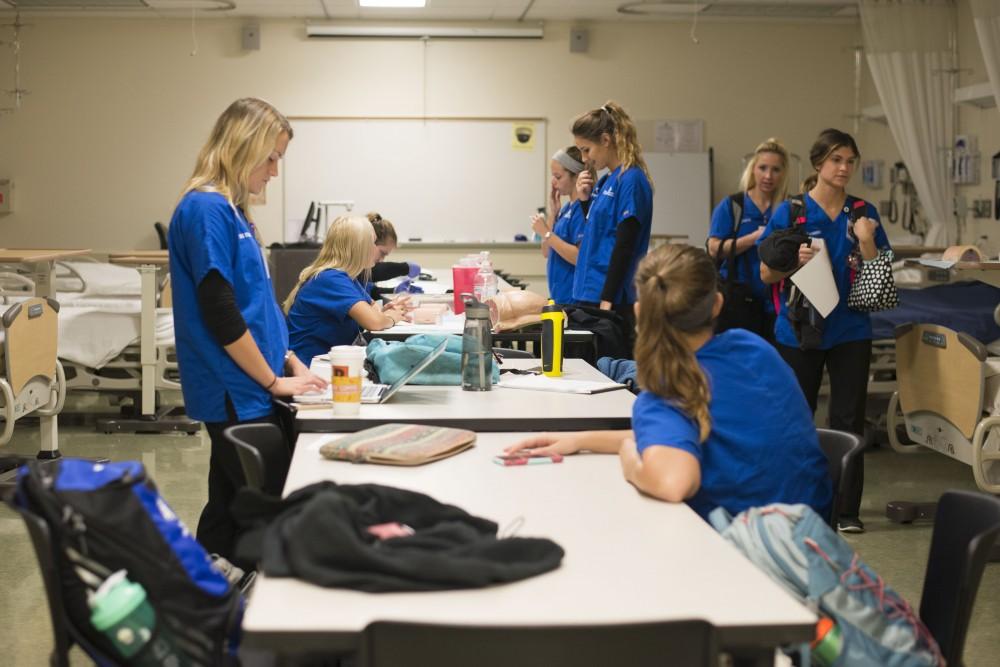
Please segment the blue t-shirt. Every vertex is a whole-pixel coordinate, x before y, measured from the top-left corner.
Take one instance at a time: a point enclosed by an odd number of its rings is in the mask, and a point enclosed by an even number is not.
[[[288,313],[288,326],[291,348],[299,359],[308,365],[314,356],[327,353],[332,346],[352,344],[360,332],[360,326],[349,316],[349,310],[358,302],[371,303],[371,299],[362,284],[339,269],[326,269],[302,285]]]
[[[825,319],[821,347],[825,350],[843,343],[872,338],[872,328],[869,313],[849,309],[847,303],[851,285],[851,270],[848,259],[851,253],[858,245],[848,237],[849,217],[848,201],[835,219],[831,220],[820,205],[804,193],[805,213],[805,233],[811,237],[822,238],[829,255],[835,280],[841,300]],[[780,311],[775,323],[775,336],[778,343],[792,347],[800,346],[787,316],[784,298],[780,298]],[[775,230],[789,228],[790,203],[786,201],[778,206],[759,240],[758,245]],[[891,248],[883,227],[879,225],[875,233],[875,244],[878,249]],[[876,221],[880,221],[877,210],[869,203],[866,208],[866,216]]]
[[[288,348],[288,334],[283,316],[275,299],[272,285],[261,250],[248,223],[240,212],[222,194],[192,191],[186,194],[175,209],[168,232],[176,346],[182,389],[187,413],[193,418],[207,422],[229,422],[224,400],[228,394],[239,422],[268,415],[272,410],[271,396],[267,391],[240,369],[207,328],[198,306],[197,287],[211,270],[216,270],[232,286],[238,307],[251,335],[271,368],[279,376],[283,375],[284,355]]]
[[[575,265],[567,261],[550,247],[547,262],[547,273],[550,298],[557,304],[573,304],[573,284],[575,269]],[[579,246],[582,242],[586,220],[580,202],[575,200],[563,206],[553,228],[553,234],[569,244]]]
[[[599,181],[592,196],[574,277],[573,294],[574,301],[595,303],[600,302],[612,254],[615,244],[618,225],[628,218],[635,217],[639,223],[639,233],[626,276],[612,300],[613,305],[630,304],[636,301],[634,279],[638,263],[647,252],[651,233],[652,213],[652,188],[643,171],[637,167],[632,167],[622,173],[620,166]]]
[[[768,287],[762,281],[759,268],[760,262],[756,244],[724,264],[720,269],[720,274],[724,277],[728,276],[729,267],[734,261],[737,268],[737,281],[750,285],[755,296],[763,301],[767,312],[773,313],[773,306]],[[762,212],[748,195],[744,192],[741,218],[737,234],[738,238],[749,235],[768,223],[771,213],[771,207]],[[733,231],[733,210],[731,198],[725,197],[713,211],[709,236],[724,241],[730,238]],[[731,244],[726,243],[726,248]]]
[[[650,446],[669,446],[688,452],[698,460],[701,472],[700,489],[686,502],[703,518],[720,505],[733,515],[748,508],[777,502],[807,504],[823,516],[828,516],[832,495],[827,460],[820,448],[811,412],[792,371],[773,347],[756,335],[741,329],[733,329],[717,335],[698,350],[695,356],[708,379],[711,393],[709,409],[712,422],[711,432],[705,442],[698,443],[699,425],[672,403],[651,392],[642,392],[634,402],[632,424],[640,454]]]

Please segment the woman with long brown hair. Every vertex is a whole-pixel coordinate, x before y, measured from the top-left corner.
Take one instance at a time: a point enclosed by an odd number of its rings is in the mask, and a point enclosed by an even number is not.
[[[651,252],[640,264],[635,281],[638,298],[636,358],[639,385],[643,390],[633,405],[632,431],[614,431],[542,434],[512,446],[509,451],[527,450],[539,454],[571,454],[582,450],[619,454],[625,479],[646,494],[671,502],[686,502],[703,517],[719,506],[734,514],[747,508],[775,502],[808,504],[824,517],[829,511],[831,491],[827,466],[806,401],[796,387],[793,374],[769,343],[739,328],[715,335],[713,329],[724,299],[717,289],[715,265],[703,250],[688,246],[664,245]]]

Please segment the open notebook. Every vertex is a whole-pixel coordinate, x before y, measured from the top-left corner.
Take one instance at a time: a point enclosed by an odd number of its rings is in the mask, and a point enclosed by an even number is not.
[[[474,431],[446,427],[405,424],[384,424],[341,437],[320,446],[320,453],[325,458],[333,460],[344,460],[356,463],[373,463],[391,465],[419,465],[451,456],[473,446],[476,438]]]
[[[503,388],[582,394],[593,394],[623,389],[626,386],[609,380],[605,381],[576,380],[550,377],[542,375],[522,375],[512,377],[504,376],[497,386]]]

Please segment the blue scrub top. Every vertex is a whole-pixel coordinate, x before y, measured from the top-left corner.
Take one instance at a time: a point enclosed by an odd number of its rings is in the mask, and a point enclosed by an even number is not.
[[[831,220],[820,205],[804,193],[805,215],[804,232],[813,238],[822,238],[829,254],[835,280],[841,299],[825,320],[821,348],[825,350],[844,343],[860,340],[867,340],[873,337],[869,313],[849,309],[847,303],[851,285],[851,273],[848,258],[857,244],[848,237],[849,215],[847,201],[835,220]],[[797,348],[799,344],[787,315],[783,296],[780,300],[780,312],[775,325],[775,336],[778,343]],[[775,230],[789,228],[790,203],[786,201],[778,206],[759,240],[758,245]],[[891,245],[881,224],[875,231],[875,242],[878,249],[888,249]],[[867,203],[866,216],[880,222],[878,213],[873,204]]]
[[[261,250],[248,223],[240,212],[220,193],[192,191],[186,194],[175,209],[168,232],[176,346],[182,389],[186,411],[191,417],[209,423],[230,422],[225,403],[228,394],[239,422],[262,417],[272,413],[271,395],[239,368],[207,328],[200,312],[197,297],[197,287],[211,270],[216,270],[232,287],[240,313],[263,356],[276,375],[283,376],[284,356],[288,346],[288,335],[283,316],[275,299],[272,285]]]
[[[766,312],[774,313],[773,301],[770,297],[769,287],[762,282],[759,269],[760,261],[756,244],[737,256],[734,260],[737,267],[737,281],[750,285],[754,295],[765,303]],[[761,212],[751,198],[744,192],[742,211],[737,237],[747,236],[768,223],[772,208]],[[731,198],[726,197],[715,208],[712,215],[709,237],[723,240],[728,239],[733,231],[733,211]],[[728,276],[728,272],[731,261],[727,261],[720,269],[720,275],[724,278]]]
[[[574,276],[573,297],[576,302],[600,303],[615,242],[618,224],[631,217],[637,218],[640,226],[636,247],[624,280],[612,301],[613,305],[630,304],[636,301],[634,278],[638,263],[647,253],[651,231],[652,211],[652,188],[643,171],[637,167],[632,167],[622,173],[620,166],[599,181],[592,197]]]
[[[557,304],[573,304],[573,285],[575,269],[575,265],[567,261],[550,247],[547,262],[547,273],[550,298]],[[582,206],[579,201],[572,201],[563,206],[553,228],[553,234],[569,244],[579,246],[582,242],[586,220],[583,214]]]
[[[349,316],[349,310],[358,302],[372,303],[372,300],[362,284],[339,269],[328,269],[321,272],[301,286],[288,313],[288,326],[291,348],[299,359],[308,365],[314,356],[328,353],[331,347],[338,345],[351,345],[360,333],[360,326]]]
[[[686,502],[703,518],[720,505],[733,515],[748,508],[772,503],[807,504],[823,516],[828,516],[832,495],[827,460],[820,448],[811,412],[792,371],[773,347],[755,334],[737,328],[715,336],[696,352],[696,357],[709,382],[711,396],[709,408],[713,428],[705,442],[698,443],[699,429],[697,423],[674,404],[653,393],[642,392],[633,405],[632,425],[640,454],[650,446],[676,447],[691,454],[698,460],[701,472],[700,489]]]

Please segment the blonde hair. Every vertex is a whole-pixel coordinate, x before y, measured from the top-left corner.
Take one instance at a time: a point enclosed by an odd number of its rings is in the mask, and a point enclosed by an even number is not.
[[[363,282],[367,282],[370,274],[374,244],[373,240],[374,230],[368,218],[356,216],[340,216],[334,220],[328,231],[323,245],[316,259],[300,273],[299,280],[283,304],[286,313],[290,310],[302,285],[326,269],[339,269],[353,279],[361,275]]]
[[[384,218],[377,212],[369,212],[366,216],[375,231],[376,237],[375,244],[384,244],[388,241],[395,245],[399,244],[397,234],[393,225],[390,221]]]
[[[602,107],[586,112],[575,119],[571,129],[573,135],[599,144],[603,134],[608,134],[620,160],[623,171],[635,166],[641,169],[652,187],[653,183],[647,166],[642,156],[642,149],[638,142],[636,127],[625,110],[613,101],[609,100]]]
[[[250,174],[267,160],[274,148],[280,134],[285,133],[290,140],[294,134],[288,120],[269,103],[255,98],[243,98],[235,101],[218,118],[208,140],[199,152],[193,173],[183,188],[181,196],[195,190],[217,192],[221,194],[231,203],[242,210],[248,220],[252,220],[248,207],[250,197],[249,184]]]
[[[742,192],[747,192],[756,186],[755,168],[762,153],[777,154],[780,158],[782,167],[781,178],[775,189],[772,203],[776,204],[786,199],[787,195],[787,178],[789,166],[789,155],[787,150],[780,140],[772,137],[759,144],[755,149],[752,157],[748,162],[740,178],[739,187]]]
[[[856,158],[860,159],[860,151],[853,137],[849,134],[834,128],[827,128],[821,132],[809,151],[810,163],[816,172],[806,178],[801,185],[801,191],[805,193],[812,189],[818,182],[818,171],[824,162],[837,150],[844,147],[848,148],[854,153]]]
[[[640,262],[635,279],[640,307],[637,320],[637,335],[635,349],[638,382],[642,389],[654,393],[672,403],[698,423],[700,443],[707,438],[711,429],[709,406],[711,395],[708,381],[694,353],[687,344],[685,335],[712,329],[717,287],[715,264],[701,248],[667,244],[654,249]]]

